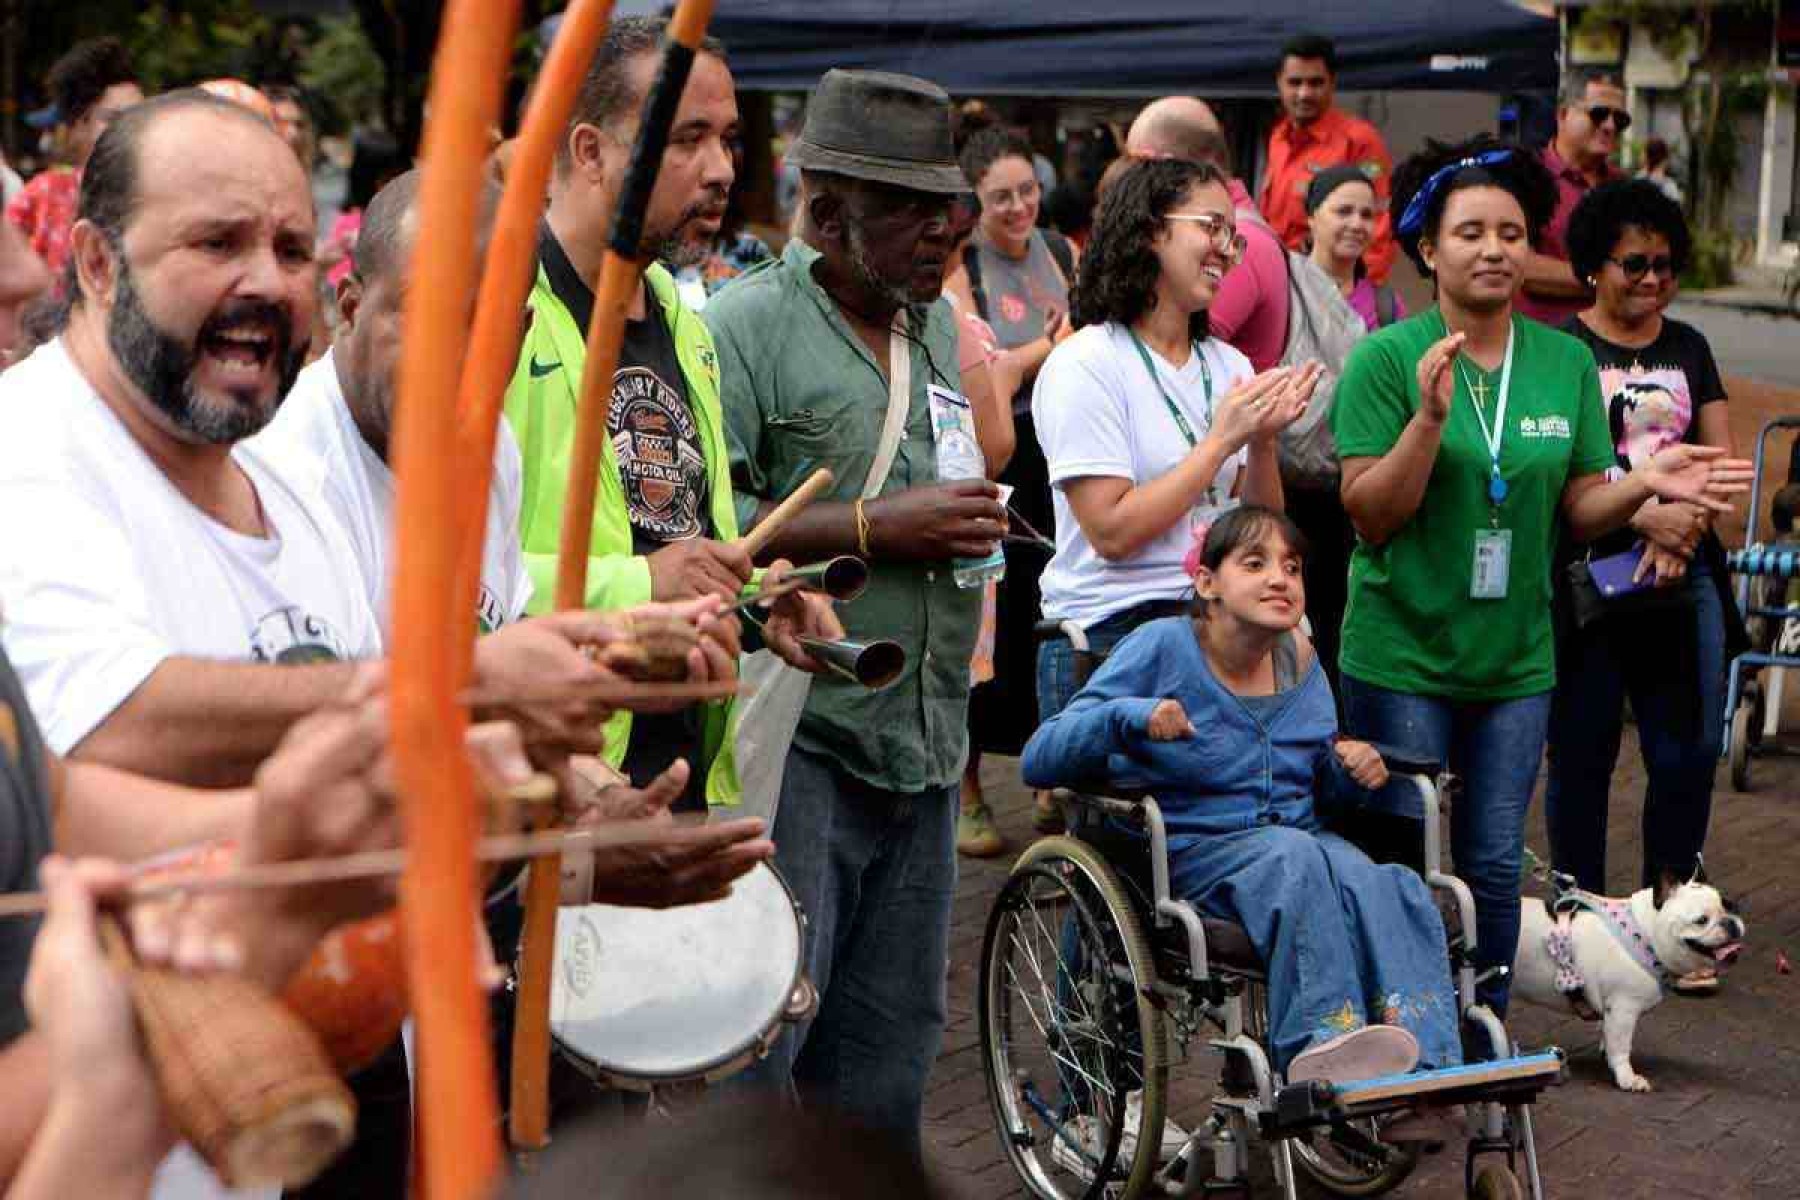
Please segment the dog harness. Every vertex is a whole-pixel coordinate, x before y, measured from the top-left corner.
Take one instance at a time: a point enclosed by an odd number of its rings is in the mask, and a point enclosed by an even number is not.
[[[1665,982],[1673,977],[1655,953],[1648,934],[1634,915],[1629,900],[1605,897],[1577,888],[1559,890],[1552,907],[1555,922],[1546,936],[1546,948],[1556,967],[1555,988],[1569,1000],[1574,1011],[1585,1019],[1593,1020],[1599,1017],[1585,999],[1585,979],[1575,961],[1572,937],[1572,920],[1580,912],[1592,912],[1639,965],[1653,976]]]

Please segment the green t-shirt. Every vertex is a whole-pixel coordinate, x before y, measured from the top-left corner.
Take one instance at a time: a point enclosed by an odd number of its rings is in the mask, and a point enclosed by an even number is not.
[[[1594,358],[1578,339],[1515,315],[1512,377],[1499,463],[1508,490],[1496,513],[1489,497],[1490,458],[1469,385],[1485,379],[1489,422],[1498,404],[1501,371],[1484,372],[1465,356],[1459,360],[1451,410],[1422,503],[1414,517],[1383,546],[1359,542],[1352,556],[1340,668],[1355,679],[1394,691],[1464,700],[1500,700],[1541,693],[1554,687],[1550,567],[1563,487],[1570,478],[1603,472],[1613,461]],[[1342,458],[1381,457],[1393,447],[1420,404],[1415,365],[1427,349],[1446,334],[1443,319],[1435,308],[1379,331],[1358,344],[1347,360],[1337,391],[1331,425]],[[1471,599],[1476,533],[1494,527],[1511,532],[1508,584],[1504,599]]]

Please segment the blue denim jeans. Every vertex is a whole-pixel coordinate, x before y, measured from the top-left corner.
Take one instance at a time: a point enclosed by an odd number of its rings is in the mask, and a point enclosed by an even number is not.
[[[1039,723],[1047,721],[1061,711],[1080,689],[1075,651],[1068,638],[1056,637],[1043,642],[1038,646],[1037,667],[1037,693]],[[1146,622],[1158,618],[1185,613],[1190,608],[1186,601],[1150,601],[1107,617],[1085,630],[1089,653],[1102,657],[1109,654],[1124,637]]]
[[[1275,1068],[1284,1072],[1294,1056],[1312,1044],[1371,1023],[1397,1024],[1413,1033],[1421,1045],[1421,1068],[1460,1064],[1459,1011],[1449,972],[1445,930],[1425,881],[1407,866],[1375,864],[1360,850],[1335,834],[1282,826],[1267,826],[1202,838],[1171,853],[1171,889],[1214,917],[1242,923],[1267,970],[1270,1046]]]
[[[804,968],[821,997],[814,1019],[784,1032],[770,1054],[739,1077],[748,1084],[775,1088],[892,1135],[919,1157],[925,1081],[939,1048],[946,1019],[949,928],[956,877],[955,839],[956,785],[906,795],[882,790],[838,769],[828,760],[793,747],[788,754],[774,830],[775,864],[807,916]]]
[[[1554,869],[1574,875],[1580,887],[1606,895],[1606,832],[1611,781],[1620,748],[1624,701],[1629,695],[1647,778],[1642,812],[1643,856],[1641,886],[1651,886],[1664,869],[1686,879],[1705,844],[1722,729],[1726,677],[1724,616],[1714,578],[1702,568],[1689,577],[1696,624],[1698,679],[1666,670],[1641,674],[1628,686],[1623,655],[1654,652],[1653,647],[1626,647],[1597,628],[1569,631],[1574,643],[1564,646],[1550,721],[1546,817]],[[1698,702],[1698,723],[1692,728],[1681,709]]]
[[[1345,675],[1342,680],[1347,733],[1354,738],[1382,743],[1404,753],[1443,759],[1463,783],[1462,796],[1451,808],[1451,848],[1455,871],[1471,888],[1476,906],[1476,965],[1480,971],[1513,963],[1519,934],[1524,825],[1545,744],[1551,697],[1549,692],[1503,701],[1472,702],[1394,692]],[[1479,987],[1479,998],[1500,1015],[1505,1015],[1511,980],[1504,974],[1487,978]]]

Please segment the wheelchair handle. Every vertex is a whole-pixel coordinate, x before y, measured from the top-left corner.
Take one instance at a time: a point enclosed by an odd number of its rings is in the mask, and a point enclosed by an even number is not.
[[[1442,758],[1413,754],[1380,742],[1371,742],[1372,746],[1381,756],[1391,774],[1424,776],[1434,780],[1446,769]]]

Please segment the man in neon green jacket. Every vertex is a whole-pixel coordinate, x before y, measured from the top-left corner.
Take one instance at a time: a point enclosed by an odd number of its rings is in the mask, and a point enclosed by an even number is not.
[[[652,264],[630,306],[617,369],[612,383],[589,549],[587,607],[606,610],[717,593],[732,601],[753,573],[750,558],[732,542],[739,535],[719,401],[719,369],[710,336],[698,317],[679,303],[669,272]],[[650,18],[615,21],[589,70],[556,163],[530,304],[532,316],[505,405],[524,459],[520,536],[538,610],[550,603],[593,291],[642,106],[657,65],[664,23]],[[729,142],[737,135],[738,117],[731,76],[715,43],[697,57],[677,114],[645,220],[644,257],[697,262],[717,235],[733,174]],[[617,714],[606,727],[607,759],[642,788],[683,759],[692,767],[676,810],[738,802],[739,788],[729,739],[730,705],[714,704],[668,713]],[[796,596],[779,604],[767,623],[769,647],[800,667],[814,667],[793,639],[795,631],[842,636],[828,606]]]

